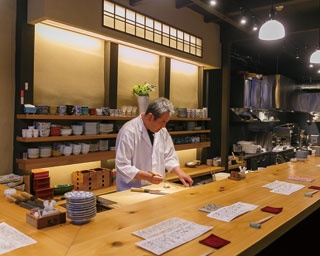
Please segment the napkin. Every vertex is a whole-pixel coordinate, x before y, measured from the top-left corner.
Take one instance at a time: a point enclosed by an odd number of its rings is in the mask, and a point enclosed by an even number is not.
[[[310,186],[307,188],[311,189],[320,190],[320,187],[318,186]]]
[[[198,241],[202,244],[215,248],[220,248],[230,243],[230,241],[224,239],[217,236],[213,234],[211,234],[206,238],[205,239]]]
[[[261,210],[265,212],[267,212],[277,214],[281,212],[283,208],[281,207],[277,207],[279,208],[275,207],[267,206],[261,209]]]

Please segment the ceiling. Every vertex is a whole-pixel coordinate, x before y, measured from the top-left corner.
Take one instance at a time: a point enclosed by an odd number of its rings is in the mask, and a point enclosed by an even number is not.
[[[320,73],[316,72],[320,69],[320,64],[315,64],[313,68],[309,67],[309,59],[311,54],[316,50],[319,45],[320,38],[320,0],[290,0],[286,1],[256,0],[217,0],[217,5],[213,7],[208,4],[209,0],[176,0],[176,8],[188,8],[202,15],[205,22],[213,22],[219,24],[221,29],[222,46],[224,46],[224,38],[232,43],[229,52],[232,65],[231,71],[246,71],[265,75],[270,74],[281,74],[293,79],[300,84],[311,84],[320,82]],[[259,28],[268,18],[272,5],[275,9],[275,18],[285,26],[286,34],[285,38],[274,41],[263,41],[258,39],[258,31],[252,31],[252,15]],[[248,17],[248,21],[246,25],[240,25],[239,21],[242,13]],[[299,59],[295,58],[299,55]]]
[[[265,75],[272,74],[280,74],[285,76],[294,80],[299,84],[320,84],[320,64],[316,64],[310,69],[309,60],[311,55],[320,45],[320,0],[216,0],[217,4],[214,6],[209,5],[210,0],[175,0],[176,9],[187,8],[203,16],[204,22],[212,22],[220,25],[222,47],[226,47],[227,43],[232,42],[228,50],[223,52],[227,54],[231,61],[231,72],[244,71]],[[253,17],[259,28],[268,18],[272,6],[275,11],[275,18],[284,25],[286,32],[286,36],[282,39],[274,41],[264,41],[258,39],[258,31],[252,31],[253,22],[252,24]],[[247,15],[248,21],[246,25],[240,25],[239,21],[242,14]],[[134,5],[148,0],[130,0],[130,5]]]

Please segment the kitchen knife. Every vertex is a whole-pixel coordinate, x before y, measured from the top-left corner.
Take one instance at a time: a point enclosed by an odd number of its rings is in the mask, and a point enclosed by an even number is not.
[[[164,195],[169,194],[165,192],[161,192],[160,190],[151,189],[139,188],[131,188],[131,192],[140,192],[153,194]]]

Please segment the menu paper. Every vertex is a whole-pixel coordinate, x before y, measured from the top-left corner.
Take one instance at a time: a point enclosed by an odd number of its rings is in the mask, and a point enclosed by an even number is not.
[[[1,223],[0,224],[0,254],[3,254],[22,247],[36,243],[38,243],[36,241],[22,233],[16,229],[4,222],[3,222]]]
[[[229,206],[222,207],[214,211],[210,212],[207,216],[211,218],[215,218],[215,219],[224,221],[229,222],[235,218],[245,213],[253,210],[257,208],[258,207],[257,205],[240,202],[238,202]]]
[[[133,232],[133,234],[145,239],[145,240],[135,243],[140,247],[149,251],[157,255],[160,255],[174,248],[194,239],[212,229],[212,226],[206,226],[197,224],[193,222],[188,221],[178,218],[172,218],[167,220],[143,229]]]
[[[271,189],[270,192],[287,195],[289,195],[294,192],[295,192],[304,187],[305,187],[304,185],[294,184],[286,182],[276,180],[263,186],[261,187],[263,187]]]

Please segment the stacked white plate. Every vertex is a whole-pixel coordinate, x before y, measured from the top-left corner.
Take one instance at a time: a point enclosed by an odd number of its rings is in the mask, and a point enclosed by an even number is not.
[[[66,201],[67,217],[72,220],[72,223],[77,225],[81,225],[89,222],[96,214],[96,196],[92,192],[84,191],[71,191],[73,192],[68,192],[64,194]]]
[[[101,123],[99,125],[99,131],[101,134],[106,133],[111,133],[113,130],[113,124]]]
[[[52,154],[52,148],[48,146],[43,146],[39,147],[40,149],[40,157],[43,158],[50,157]]]
[[[100,123],[96,122],[84,122],[83,124],[84,130],[84,134],[87,135],[93,135],[98,134],[99,127],[98,124]]]
[[[108,140],[99,140],[98,147],[100,151],[104,151],[108,150]]]

